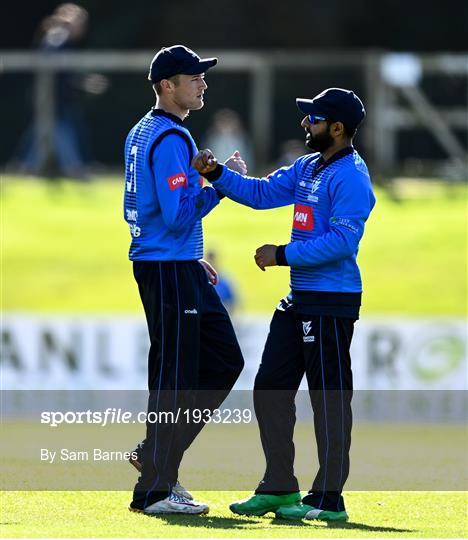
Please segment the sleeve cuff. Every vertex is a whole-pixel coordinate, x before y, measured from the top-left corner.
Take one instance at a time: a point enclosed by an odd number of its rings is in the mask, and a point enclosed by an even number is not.
[[[214,170],[208,173],[203,174],[203,177],[207,179],[208,181],[212,183],[219,179],[223,171],[223,166],[219,164],[218,164]]]
[[[215,187],[214,188],[218,196],[219,200],[223,200],[221,199],[225,198],[225,194],[224,194]]]
[[[289,266],[288,262],[287,261],[285,252],[286,246],[287,245],[281,245],[277,247],[276,252],[276,261],[278,266]]]

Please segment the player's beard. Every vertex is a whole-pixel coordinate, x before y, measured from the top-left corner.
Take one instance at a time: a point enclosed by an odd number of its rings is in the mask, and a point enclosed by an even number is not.
[[[333,143],[333,138],[328,130],[318,134],[314,136],[309,130],[308,132],[309,138],[308,136],[306,140],[306,146],[311,149],[318,152],[322,153],[328,149]]]

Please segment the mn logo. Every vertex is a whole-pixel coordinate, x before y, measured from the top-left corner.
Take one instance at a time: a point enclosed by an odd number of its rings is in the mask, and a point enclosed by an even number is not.
[[[313,230],[314,226],[313,210],[311,206],[300,204],[295,204],[294,211],[294,215],[293,228],[301,230]]]
[[[306,343],[315,341],[315,336],[311,335],[309,335],[309,333],[311,329],[311,321],[303,321],[302,323],[304,336],[303,337],[303,341]]]

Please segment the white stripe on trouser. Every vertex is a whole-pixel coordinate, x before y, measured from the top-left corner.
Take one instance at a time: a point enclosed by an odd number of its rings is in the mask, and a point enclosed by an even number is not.
[[[180,333],[180,307],[179,290],[177,272],[177,267],[175,262],[173,263],[174,271],[176,292],[177,302],[177,331],[176,354],[175,379],[174,399],[172,415],[176,415],[178,389],[179,355]],[[172,429],[171,438],[170,442],[168,441],[167,447],[167,451],[164,468],[166,468],[173,438],[175,426],[173,424]],[[173,485],[168,485],[168,491],[172,492]]]
[[[161,317],[161,363],[159,377],[158,391],[156,405],[156,414],[159,414],[159,401],[161,389],[164,358],[164,301],[163,292],[162,273],[161,262],[159,262],[160,293],[161,297],[160,309]],[[148,500],[150,495],[156,486],[159,480],[159,471],[156,471],[157,475],[155,481],[151,487],[147,492],[144,505],[145,509],[148,504]],[[157,438],[158,424],[157,422],[155,428],[154,442],[153,465],[156,469]],[[152,391],[151,387],[149,391],[151,396]]]
[[[327,482],[328,466],[329,443],[328,432],[328,423],[326,407],[325,382],[324,366],[323,362],[322,339],[322,317],[320,317],[320,353],[322,376],[322,381],[324,404],[325,433],[326,435],[326,446],[325,469],[324,480],[321,500],[319,506],[323,505],[326,489]]]
[[[334,318],[335,334],[339,366],[340,382],[341,413],[341,426],[342,430],[341,447],[341,454],[340,477],[339,486],[341,489],[341,485],[343,476],[344,445],[345,443],[344,424],[344,405],[342,376],[342,372],[340,351],[340,347],[338,337],[336,318]],[[339,511],[340,498],[338,498],[337,507],[337,511]]]

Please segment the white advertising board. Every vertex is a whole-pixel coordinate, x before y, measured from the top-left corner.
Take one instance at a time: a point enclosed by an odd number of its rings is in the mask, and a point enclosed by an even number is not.
[[[73,390],[105,389],[146,390],[147,354],[149,345],[145,320],[134,316],[52,316],[36,314],[5,313],[2,322],[1,364],[2,388],[12,390]],[[352,361],[355,390],[466,390],[467,370],[467,345],[466,324],[463,319],[445,318],[410,319],[381,317],[361,319],[356,325],[352,348]],[[246,366],[236,386],[237,389],[251,389],[268,331],[269,318],[241,316],[235,322],[236,330],[246,362]]]

